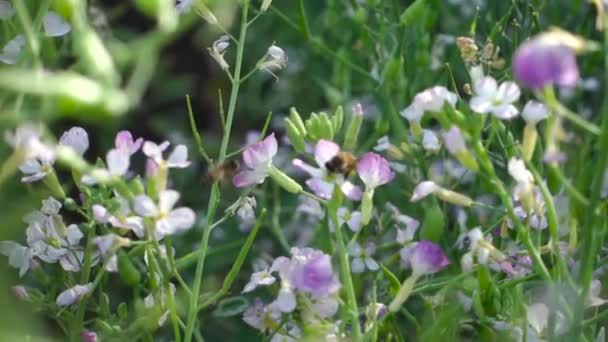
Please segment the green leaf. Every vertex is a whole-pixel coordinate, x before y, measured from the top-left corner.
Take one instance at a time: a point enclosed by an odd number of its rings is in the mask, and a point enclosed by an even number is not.
[[[238,315],[244,312],[248,308],[249,304],[248,300],[244,297],[240,296],[232,297],[221,300],[216,310],[214,310],[213,315],[216,317],[229,317]]]
[[[426,208],[425,213],[423,224],[421,228],[420,235],[421,239],[438,242],[443,234],[445,225],[445,217],[443,212],[435,199],[432,204]]]
[[[387,268],[384,265],[380,264],[380,266],[385,276],[386,276],[390,283],[390,294],[394,296],[398,292],[401,285],[401,284],[397,277]]]

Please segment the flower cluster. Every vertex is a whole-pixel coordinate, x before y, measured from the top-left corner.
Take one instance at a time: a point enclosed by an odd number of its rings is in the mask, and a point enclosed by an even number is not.
[[[309,324],[319,320],[329,319],[337,313],[339,307],[338,292],[341,286],[335,273],[334,273],[330,256],[318,250],[310,248],[298,248],[294,247],[291,251],[291,258],[281,257],[274,260],[270,267],[252,274],[250,280],[244,288],[243,293],[251,292],[261,286],[271,286],[279,280],[280,288],[276,297],[271,303],[264,305],[260,299],[256,299],[255,304],[246,311],[243,317],[244,321],[251,326],[261,331],[272,331],[281,325],[285,318],[288,322],[285,327],[280,329],[277,335],[290,336],[297,339],[300,329],[297,323],[290,314],[298,311],[303,322]]]

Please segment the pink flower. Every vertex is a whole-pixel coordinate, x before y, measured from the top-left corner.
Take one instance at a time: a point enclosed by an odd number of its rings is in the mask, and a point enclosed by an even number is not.
[[[417,242],[411,250],[409,254],[409,262],[412,268],[413,273],[419,275],[436,273],[450,264],[449,260],[444,253],[440,246],[432,242],[423,240],[424,241]]]
[[[366,186],[366,191],[372,190],[381,185],[383,185],[393,180],[395,173],[390,168],[389,162],[378,154],[372,152],[368,152],[360,159],[357,165],[357,173]]]
[[[522,44],[515,53],[513,60],[513,71],[516,78],[526,87],[534,90],[543,88],[548,85],[556,85],[564,87],[574,87],[579,79],[579,73],[574,50],[567,46],[546,41],[539,38],[534,38]]]
[[[320,139],[315,146],[314,158],[318,167],[312,166],[299,159],[294,159],[292,163],[296,167],[309,174],[312,178],[308,179],[306,183],[311,190],[318,196],[325,199],[331,199],[335,185],[339,186],[344,194],[349,198],[353,200],[361,200],[361,189],[345,179],[343,175],[330,173],[326,168],[326,164],[334,158],[340,151],[340,147],[332,141]]]
[[[273,132],[263,140],[248,146],[243,153],[243,160],[248,169],[240,172],[233,178],[233,182],[234,186],[241,188],[263,183],[268,175],[272,165],[272,161],[278,150],[278,144]]]
[[[128,151],[131,156],[138,151],[142,146],[143,142],[143,138],[139,138],[134,141],[132,135],[128,130],[124,130],[117,133],[115,140],[115,147],[120,150]]]

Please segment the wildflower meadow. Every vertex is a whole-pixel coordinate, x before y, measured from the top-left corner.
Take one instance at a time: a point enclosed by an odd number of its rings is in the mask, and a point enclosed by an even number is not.
[[[608,0],[0,0],[0,341],[272,341],[571,341],[604,342],[608,315]]]

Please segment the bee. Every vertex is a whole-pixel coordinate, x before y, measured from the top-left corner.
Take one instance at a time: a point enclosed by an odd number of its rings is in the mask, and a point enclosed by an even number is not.
[[[207,174],[205,178],[206,182],[211,183],[217,181],[223,183],[230,181],[236,174],[240,167],[240,163],[236,160],[229,160],[217,165],[211,165],[208,170]]]
[[[349,176],[356,169],[358,161],[357,157],[353,154],[349,152],[341,151],[328,161],[325,164],[326,169],[330,172],[344,175],[345,176]]]

